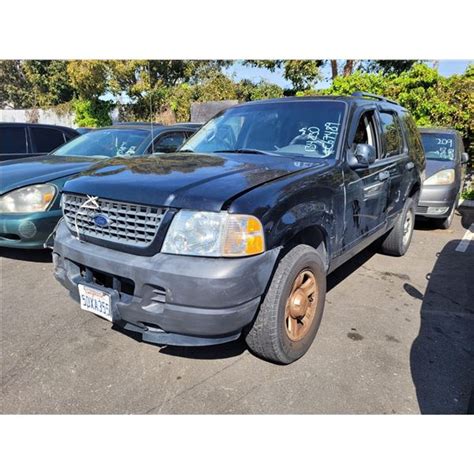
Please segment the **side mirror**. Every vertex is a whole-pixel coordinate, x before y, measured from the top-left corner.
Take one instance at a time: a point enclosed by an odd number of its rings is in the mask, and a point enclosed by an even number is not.
[[[469,161],[469,157],[468,153],[464,152],[461,155],[461,164],[467,164]]]
[[[351,167],[355,169],[360,168],[366,168],[370,166],[370,164],[374,163],[376,159],[376,149],[372,145],[366,144],[357,144],[354,152],[350,154],[348,162]]]

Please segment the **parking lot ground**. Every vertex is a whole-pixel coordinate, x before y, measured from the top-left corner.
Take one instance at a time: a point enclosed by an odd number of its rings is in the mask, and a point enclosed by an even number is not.
[[[460,209],[451,230],[441,230],[420,222],[407,255],[401,258],[379,255],[374,248],[367,249],[330,276],[325,313],[318,336],[306,356],[290,366],[277,366],[254,357],[241,342],[207,348],[161,348],[140,342],[110,327],[108,322],[81,310],[53,278],[49,252],[25,252],[1,250],[2,413],[421,413],[466,413],[474,385],[474,242],[459,245],[474,220],[474,209]]]

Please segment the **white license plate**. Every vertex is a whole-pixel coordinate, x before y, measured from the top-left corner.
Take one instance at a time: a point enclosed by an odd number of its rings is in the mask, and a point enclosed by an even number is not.
[[[109,294],[91,287],[80,284],[78,286],[80,297],[80,305],[81,309],[91,312],[112,322],[111,298]]]

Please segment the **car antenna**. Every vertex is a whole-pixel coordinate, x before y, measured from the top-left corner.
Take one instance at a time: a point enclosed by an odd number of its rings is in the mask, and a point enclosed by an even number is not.
[[[153,155],[154,153],[154,136],[153,115],[153,103],[151,91],[152,76],[151,75],[151,60],[148,61],[149,76],[149,80],[150,92],[149,96],[150,98],[150,117],[151,137],[151,149]]]

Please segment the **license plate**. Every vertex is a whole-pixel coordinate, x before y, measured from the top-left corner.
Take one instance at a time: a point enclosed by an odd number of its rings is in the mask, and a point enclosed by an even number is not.
[[[80,284],[78,286],[80,297],[80,305],[81,309],[91,312],[107,320],[112,321],[111,299],[109,294],[91,287]]]

